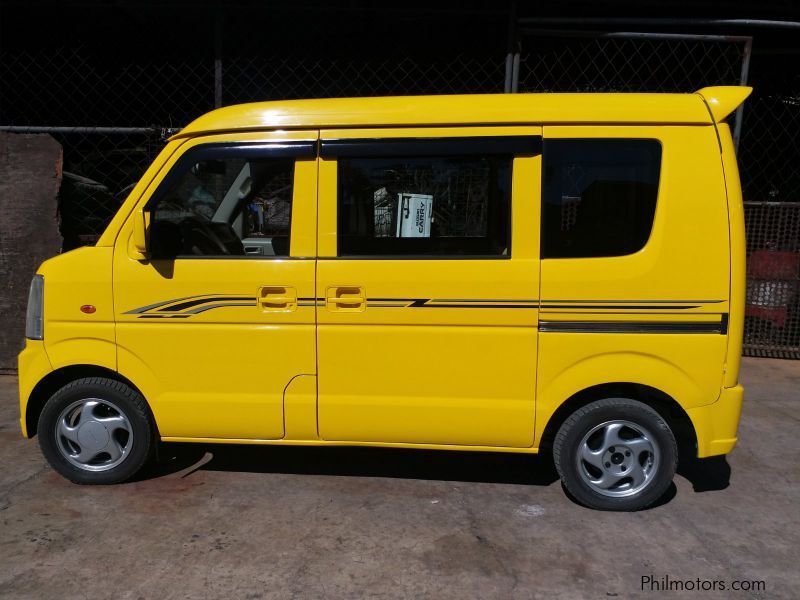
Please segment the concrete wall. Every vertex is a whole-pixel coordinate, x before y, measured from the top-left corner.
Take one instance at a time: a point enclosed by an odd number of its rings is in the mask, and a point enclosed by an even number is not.
[[[0,373],[16,371],[16,356],[24,345],[25,314],[30,280],[39,264],[60,251],[62,241],[58,225],[57,207],[62,168],[62,147],[51,136],[38,134],[15,134],[0,132]]]

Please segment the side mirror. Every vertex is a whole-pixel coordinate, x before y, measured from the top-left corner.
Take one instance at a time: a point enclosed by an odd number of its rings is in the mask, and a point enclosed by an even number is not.
[[[133,229],[129,243],[129,252],[132,258],[139,260],[144,260],[148,258],[147,247],[147,232],[151,213],[143,211],[136,211],[133,216]]]

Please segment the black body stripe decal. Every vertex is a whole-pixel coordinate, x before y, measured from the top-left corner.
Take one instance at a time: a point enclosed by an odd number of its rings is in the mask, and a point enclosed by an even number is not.
[[[198,296],[189,296],[191,297],[186,297],[164,301],[148,305],[127,311],[123,314],[138,314],[176,302],[193,298],[195,298]]]
[[[183,310],[189,308],[203,304],[214,302],[214,303],[225,302],[250,301],[255,299],[252,297],[240,297],[232,296],[228,297],[221,296],[217,297],[208,297],[170,305],[159,309],[159,312],[178,312]]]
[[[729,314],[724,312],[721,316],[721,329],[722,329],[721,333],[726,334],[727,334],[728,330],[729,318]]]
[[[239,302],[235,303],[220,303],[200,306],[191,310],[187,311],[183,313],[188,315],[197,314],[211,310],[217,308],[229,307],[244,306],[256,306],[254,299],[250,303],[243,303]]]
[[[713,304],[725,302],[725,300],[636,300],[590,300],[586,299],[576,300],[541,299],[542,304],[573,304],[577,303],[590,304],[675,304]]]
[[[453,299],[447,298],[443,299],[429,298],[369,298],[370,301],[385,301],[418,303],[423,302],[439,302],[448,303],[469,305],[477,303],[523,303],[534,307],[538,305],[538,301],[534,300],[497,299]]]
[[[256,296],[239,296],[207,295],[205,296],[192,296],[163,301],[127,311],[123,314],[134,314],[141,318],[151,319],[166,318],[186,318],[212,309],[233,306],[256,306]]]
[[[639,311],[656,311],[685,310],[699,308],[704,304],[718,304],[724,300],[671,301],[659,300],[633,300],[597,301],[593,300],[565,301],[549,300],[545,301],[516,299],[444,299],[422,298],[367,298],[367,305],[374,308],[458,308],[481,309],[515,309],[576,310],[575,316],[594,314],[610,314],[602,311],[628,312],[634,316]],[[540,320],[538,329],[543,332],[602,333],[712,333],[727,334],[729,314],[721,313],[719,321],[647,321],[625,320],[609,321],[587,320]],[[253,296],[227,296],[213,295],[184,297],[160,302],[130,310],[125,313],[148,319],[171,318],[185,318],[218,308],[230,307],[257,306],[257,298]],[[303,307],[325,306],[325,297],[299,297],[296,306]]]
[[[678,322],[672,321],[668,322],[622,321],[540,321],[539,330],[543,332],[606,333],[718,333],[723,334],[727,333],[727,320],[723,317],[719,322]]]
[[[701,305],[646,305],[613,305],[591,304],[562,305],[542,304],[541,309],[560,309],[565,310],[580,309],[631,310],[682,310],[700,308]]]
[[[461,300],[416,298],[418,299],[402,298],[369,298],[366,304],[376,306],[376,303],[399,303],[394,305],[380,305],[380,307],[387,308],[524,308],[529,309],[538,307],[538,302],[534,300],[505,300],[483,299]]]

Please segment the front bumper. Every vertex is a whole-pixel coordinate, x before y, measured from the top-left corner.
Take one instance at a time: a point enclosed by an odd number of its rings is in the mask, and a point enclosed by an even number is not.
[[[688,415],[693,423],[697,440],[697,457],[702,458],[727,454],[733,449],[737,442],[737,433],[743,401],[743,388],[740,384],[734,387],[722,389],[719,399],[711,404],[687,410]]]
[[[20,417],[20,424],[23,436],[30,437],[27,426],[26,418],[27,405],[34,387],[52,370],[51,364],[45,350],[43,341],[27,339],[25,348],[18,356],[18,374]]]

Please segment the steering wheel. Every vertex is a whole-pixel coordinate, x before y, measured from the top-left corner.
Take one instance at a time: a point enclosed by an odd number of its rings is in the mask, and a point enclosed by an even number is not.
[[[188,217],[183,220],[182,225],[184,241],[191,253],[197,255],[228,255],[230,252],[211,227],[206,223],[194,217]]]

